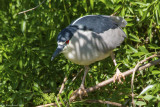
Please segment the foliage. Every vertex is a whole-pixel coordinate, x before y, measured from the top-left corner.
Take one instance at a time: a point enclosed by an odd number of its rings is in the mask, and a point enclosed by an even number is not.
[[[80,84],[82,74],[72,83],[72,79],[83,66],[76,65],[65,59],[63,55],[59,55],[52,63],[50,60],[51,56],[56,47],[56,38],[59,32],[77,18],[89,14],[101,14],[110,15],[116,13],[117,16],[122,16],[127,20],[128,24],[124,30],[127,35],[125,42],[121,46],[116,49],[116,56],[121,71],[125,71],[134,67],[137,62],[149,56],[153,53],[159,51],[160,39],[160,4],[159,0],[92,0],[47,0],[45,3],[35,10],[20,15],[16,14],[21,11],[29,9],[38,5],[41,2],[38,0],[1,0],[0,13],[0,30],[1,28],[0,37],[0,105],[4,106],[7,105],[32,106],[54,102],[59,103],[56,96],[65,75],[69,78],[65,88],[60,98],[60,102],[64,105],[65,100],[67,103],[72,91],[78,88]],[[135,85],[134,93],[136,94],[135,100],[137,105],[150,106],[160,106],[160,70],[159,66],[153,66],[145,70],[136,73],[134,85]],[[128,105],[131,105],[131,93],[130,84],[131,76],[128,76],[123,84],[110,84],[93,93],[89,94],[88,99],[97,99],[113,101]],[[90,66],[91,69],[87,76],[85,83],[86,87],[92,86],[100,82],[113,76],[115,69],[110,57],[106,59],[95,63]],[[107,106],[100,104],[87,104],[83,102],[75,102],[70,104],[70,106],[91,106],[95,107],[100,106]],[[43,92],[49,90],[48,94]],[[152,60],[158,59],[156,57]]]

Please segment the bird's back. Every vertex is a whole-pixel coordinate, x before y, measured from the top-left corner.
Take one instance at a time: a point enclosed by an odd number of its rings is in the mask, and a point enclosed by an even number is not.
[[[117,27],[125,27],[127,23],[123,18],[117,16],[113,16],[99,15],[89,15],[79,18],[71,23],[70,26],[76,26],[80,29],[86,30],[87,29],[93,31],[97,33],[104,33],[102,32],[106,31],[110,29],[113,29]]]

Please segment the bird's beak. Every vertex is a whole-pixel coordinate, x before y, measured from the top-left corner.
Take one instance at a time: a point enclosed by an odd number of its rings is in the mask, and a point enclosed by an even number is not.
[[[51,58],[51,62],[59,53],[61,53],[63,49],[65,46],[66,45],[58,45],[57,49],[56,50],[53,54]]]

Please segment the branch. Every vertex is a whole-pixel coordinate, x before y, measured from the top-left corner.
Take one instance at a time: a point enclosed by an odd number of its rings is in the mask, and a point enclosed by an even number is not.
[[[31,11],[37,8],[47,0],[43,0],[40,4],[33,8],[29,9],[25,11],[20,12],[17,14],[27,13],[25,12]]]
[[[84,69],[81,69],[72,80],[71,82],[73,82],[82,71]]]
[[[92,92],[110,83],[112,83],[114,78],[113,77],[109,79],[99,83],[96,85],[92,87],[87,88],[85,91],[88,93]],[[144,64],[137,68],[137,71],[143,70],[150,67],[151,66],[156,65],[160,63],[160,59],[157,60],[153,61],[152,61],[146,64]],[[135,68],[132,69],[125,72],[123,72],[124,77],[125,76],[129,76],[128,75],[132,74]],[[79,93],[75,93],[72,97],[71,95],[70,102],[71,102],[76,99],[77,96],[81,96],[80,95]],[[82,96],[86,93],[82,92],[81,95]]]
[[[45,107],[52,106],[57,107],[57,104],[55,103],[49,103],[51,104],[40,105],[35,107]]]
[[[109,16],[114,16],[118,13],[116,12],[112,14]]]
[[[96,103],[107,104],[111,104],[112,105],[121,107],[122,105],[122,104],[114,102],[107,101],[99,100],[86,100],[83,102],[92,103]]]
[[[61,86],[60,90],[58,94],[61,94],[64,88],[65,84],[67,80],[67,76],[66,75]],[[72,80],[71,82],[73,82],[82,71],[84,69],[81,69]]]
[[[67,80],[67,76],[66,75],[61,86],[60,90],[58,94],[61,94],[64,88],[65,84]]]
[[[155,54],[149,57],[148,57],[145,59],[137,63],[134,69],[131,81],[131,85],[132,95],[132,103],[133,107],[135,107],[134,98],[134,79],[135,73],[137,70],[140,64],[141,64],[147,61],[152,58],[159,56],[158,54],[160,53],[156,54]]]

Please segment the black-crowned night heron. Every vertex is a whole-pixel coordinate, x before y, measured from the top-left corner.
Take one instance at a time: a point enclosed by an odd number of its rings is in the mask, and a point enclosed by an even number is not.
[[[83,17],[79,18],[73,22],[59,33],[57,40],[58,46],[51,59],[52,60],[60,53],[62,52],[65,56],[68,59],[74,63],[85,66],[85,70],[82,82],[80,88],[80,89],[84,89],[84,84],[85,78],[89,69],[89,65],[97,61],[104,59],[109,56],[111,55],[113,61],[115,66],[117,65],[114,55],[112,51],[114,49],[121,44],[126,36],[121,27],[125,27],[127,23],[123,18],[116,16],[95,15],[88,15]],[[114,76],[114,82],[117,78],[121,82],[120,78],[123,77],[124,79],[124,76],[117,67],[116,72]]]

